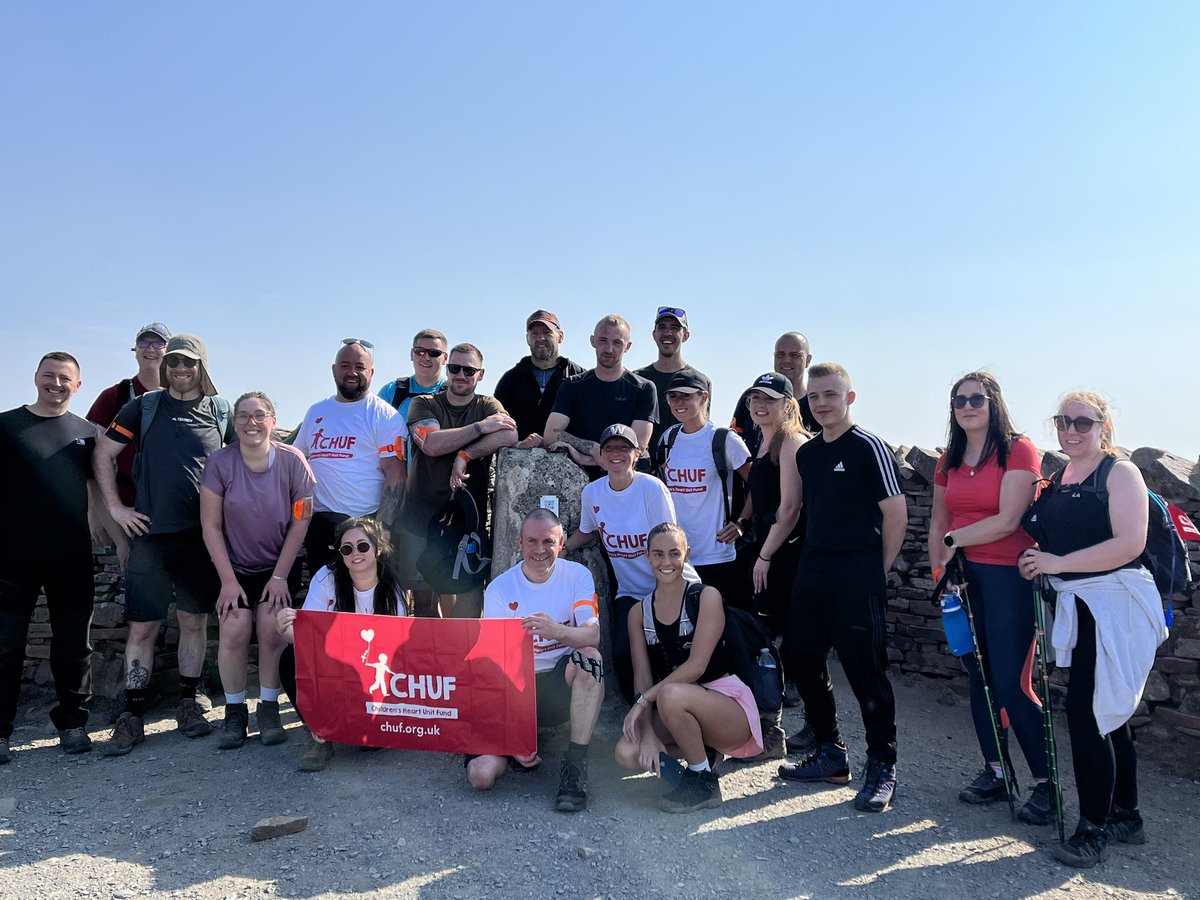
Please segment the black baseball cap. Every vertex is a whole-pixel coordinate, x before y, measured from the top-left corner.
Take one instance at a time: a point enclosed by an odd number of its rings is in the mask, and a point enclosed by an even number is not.
[[[748,390],[758,391],[773,399],[794,398],[794,391],[790,380],[778,372],[767,372],[757,378]]]
[[[707,377],[695,369],[685,369],[675,373],[667,385],[667,392],[695,393],[701,391],[711,393],[711,383]]]
[[[606,428],[601,435],[599,443],[601,450],[609,440],[622,439],[628,442],[635,449],[639,447],[638,439],[636,434],[630,426],[622,424],[613,424]]]

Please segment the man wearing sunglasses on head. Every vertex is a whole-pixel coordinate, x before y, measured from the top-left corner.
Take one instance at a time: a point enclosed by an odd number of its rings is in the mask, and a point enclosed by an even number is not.
[[[205,343],[193,334],[177,334],[167,343],[160,369],[161,390],[148,392],[124,405],[97,444],[94,465],[96,479],[112,519],[132,539],[126,576],[126,617],[130,626],[125,655],[125,708],[103,750],[106,755],[123,755],[144,740],[143,716],[147,705],[157,637],[173,599],[177,608],[180,699],[176,717],[179,729],[186,737],[202,737],[213,730],[196,698],[207,645],[207,616],[214,608],[221,584],[203,542],[199,510],[199,480],[206,458],[234,437],[229,403],[220,397],[209,375]],[[135,507],[125,505],[118,494],[113,460],[130,443],[135,446],[134,475],[137,489]]]
[[[431,560],[418,564],[426,547],[431,520],[442,516],[455,491],[466,488],[478,509],[479,529],[486,522],[490,464],[495,451],[518,444],[516,423],[495,398],[475,392],[484,374],[482,352],[473,344],[461,343],[451,349],[447,366],[449,378],[447,392],[414,397],[408,416],[412,461],[401,514],[399,541],[402,568],[415,567],[445,599],[447,581],[455,579],[454,573],[430,570]],[[455,618],[476,618],[481,614],[483,597],[482,579],[463,577],[453,608]]]
[[[99,427],[101,432],[113,421],[122,406],[145,392],[160,389],[160,367],[167,343],[172,335],[166,325],[157,322],[144,325],[136,334],[132,349],[139,368],[133,378],[126,378],[102,391],[84,417]],[[122,570],[128,559],[129,543],[123,530],[108,519],[106,509],[98,508],[88,511],[93,519],[93,530],[98,536],[101,531],[115,547]],[[123,504],[131,507],[135,504],[136,493],[133,475],[134,448],[131,443],[117,457],[117,490]]]
[[[545,310],[537,310],[527,318],[526,339],[531,353],[500,377],[496,387],[495,397],[513,417],[517,425],[518,435],[522,440],[536,434],[540,445],[540,433],[553,407],[559,389],[565,378],[583,373],[583,367],[560,355],[560,345],[564,338],[557,315]]]
[[[657,309],[652,336],[658,350],[658,359],[653,363],[637,370],[635,374],[652,382],[656,389],[658,409],[658,421],[654,424],[650,444],[653,453],[658,446],[660,437],[665,430],[678,422],[671,410],[666,398],[668,386],[677,372],[689,372],[707,380],[706,376],[685,362],[683,355],[683,345],[690,337],[686,310],[679,307],[671,306],[662,306]]]
[[[448,338],[441,332],[430,327],[418,332],[413,339],[410,357],[413,364],[413,375],[399,377],[385,384],[379,391],[380,398],[392,405],[406,421],[412,397],[421,394],[430,394],[445,390],[447,381],[443,373],[444,364],[447,358]]]
[[[406,471],[403,461],[403,441],[408,437],[407,425],[397,410],[369,390],[373,376],[373,343],[362,338],[343,338],[332,366],[335,394],[310,406],[298,431],[293,445],[307,456],[317,483],[313,493],[313,515],[304,541],[310,572],[333,561],[333,534],[345,519],[376,515],[386,528],[393,524],[403,496]]]

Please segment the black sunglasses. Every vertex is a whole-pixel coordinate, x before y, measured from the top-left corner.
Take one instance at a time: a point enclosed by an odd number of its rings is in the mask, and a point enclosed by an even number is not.
[[[1100,424],[1104,420],[1097,420],[1086,417],[1082,417],[1073,418],[1063,415],[1057,415],[1051,418],[1056,428],[1059,432],[1066,432],[1073,425],[1077,433],[1084,434],[1090,432],[1094,424]]]
[[[980,408],[988,399],[985,394],[977,393],[969,396],[961,395],[956,395],[951,402],[952,407],[960,410],[965,408],[968,404],[974,409]]]
[[[477,373],[484,371],[482,368],[458,364],[447,364],[446,369],[451,375],[456,375],[461,373],[473,378]]]
[[[445,351],[435,348],[427,348],[414,346],[411,351],[418,356],[425,357],[435,360],[446,354]]]
[[[339,551],[343,557],[348,557],[356,551],[361,554],[366,554],[372,550],[372,544],[366,540],[359,540],[356,544],[346,543],[341,545]]]
[[[182,367],[190,369],[195,368],[198,364],[198,360],[188,357],[176,354],[171,354],[166,356],[164,360],[167,367],[172,368]]]
[[[343,338],[341,342],[344,345],[349,345],[358,344],[368,350],[373,350],[375,345],[369,341],[360,338],[352,337]]]

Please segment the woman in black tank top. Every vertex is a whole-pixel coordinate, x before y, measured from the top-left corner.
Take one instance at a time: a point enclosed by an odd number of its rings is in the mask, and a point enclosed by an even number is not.
[[[725,624],[724,602],[715,588],[685,581],[682,574],[690,552],[684,530],[672,523],[662,523],[648,533],[648,556],[657,582],[654,592],[632,608],[627,622],[632,652],[636,698],[624,722],[623,734],[615,749],[616,762],[633,771],[648,771],[668,778],[669,769],[679,770],[673,756],[684,755],[688,766],[676,784],[659,799],[663,811],[682,813],[715,806],[723,801],[709,749],[732,756],[753,756],[762,751],[761,727],[751,690],[733,674],[722,641]]]
[[[1103,399],[1089,391],[1065,395],[1053,420],[1068,463],[1057,482],[1048,486],[1026,516],[1025,527],[1040,546],[1023,552],[1019,563],[1023,575],[1030,579],[1047,577],[1060,595],[1054,644],[1070,655],[1067,715],[1080,808],[1079,826],[1067,842],[1051,849],[1059,860],[1074,867],[1089,867],[1107,858],[1110,842],[1145,843],[1143,822],[1138,809],[1136,755],[1128,720],[1103,734],[1095,712],[1109,708],[1110,697],[1097,686],[1098,642],[1109,652],[1099,657],[1107,667],[1107,659],[1129,653],[1121,664],[1134,669],[1144,659],[1143,687],[1153,661],[1153,625],[1138,613],[1150,604],[1161,614],[1161,603],[1148,572],[1137,571],[1147,536],[1148,493],[1140,471],[1123,458],[1110,466],[1104,484],[1097,484],[1097,471],[1107,456],[1114,455],[1111,415]],[[1060,628],[1073,619],[1078,623],[1073,647],[1060,639]],[[1139,622],[1151,630],[1148,655],[1144,631]],[[1161,622],[1159,643],[1166,634]]]

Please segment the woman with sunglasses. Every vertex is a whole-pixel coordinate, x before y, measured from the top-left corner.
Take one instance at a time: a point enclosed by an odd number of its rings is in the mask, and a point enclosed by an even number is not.
[[[666,521],[648,532],[648,555],[654,578],[653,590],[628,611],[626,624],[632,651],[636,698],[624,721],[622,735],[615,749],[615,759],[624,768],[667,776],[667,769],[677,764],[668,757],[681,754],[688,764],[677,783],[659,799],[660,809],[682,814],[719,805],[722,801],[718,778],[712,767],[718,754],[747,759],[760,754],[763,748],[759,712],[751,689],[732,672],[732,661],[722,642],[726,611],[719,591],[696,580],[688,572],[689,545],[683,528]],[[693,597],[697,615],[690,615],[687,597]]]
[[[302,609],[308,611],[353,613],[371,615],[409,615],[406,600],[394,569],[393,550],[386,530],[374,517],[351,518],[340,524],[335,533],[336,558],[332,569],[325,565],[313,576]],[[277,615],[277,629],[288,644],[281,661],[280,669],[288,695],[296,702],[296,679],[294,645],[294,625],[297,610],[285,607]],[[333,755],[333,745],[312,734],[310,744],[299,764],[300,771],[313,772],[325,769]]]
[[[1167,637],[1162,602],[1151,574],[1138,562],[1147,542],[1148,492],[1140,471],[1132,462],[1115,456],[1110,409],[1103,399],[1090,391],[1065,394],[1053,419],[1067,464],[1060,476],[1052,479],[1026,517],[1025,526],[1039,546],[1025,551],[1019,561],[1026,579],[1047,579],[1058,596],[1053,637],[1058,666],[1070,670],[1066,709],[1080,813],[1075,835],[1052,850],[1057,859],[1072,867],[1090,867],[1107,858],[1110,843],[1143,844],[1145,835],[1138,804],[1136,752],[1128,722],[1139,702],[1158,647]]]
[[[276,612],[287,607],[300,586],[300,565],[297,559],[311,519],[314,476],[304,455],[294,448],[272,440],[276,420],[274,404],[265,393],[254,391],[243,394],[234,405],[234,426],[239,442],[214,452],[207,460],[201,476],[200,509],[203,539],[222,583],[215,607],[219,623],[218,665],[225,694],[225,719],[219,739],[220,749],[239,749],[246,740],[249,717],[246,695],[247,668],[251,634],[257,631],[260,692],[256,718],[262,744],[271,746],[287,740],[280,721],[278,699],[282,689],[279,674],[279,659],[285,645],[275,626]]]
[[[997,715],[1002,707],[1035,781],[1029,799],[1017,815],[1028,824],[1045,825],[1053,818],[1041,709],[1021,690],[1021,673],[1034,633],[1033,587],[1017,571],[1018,556],[1034,543],[1021,527],[1021,518],[1034,497],[1040,474],[1040,456],[1032,441],[1016,432],[997,380],[985,370],[961,376],[951,388],[947,449],[936,465],[928,548],[932,568],[938,574],[960,549],[963,555],[967,592],[984,669],[981,673],[974,654],[963,657],[970,678],[972,719],[985,765],[975,779],[958,793],[960,801],[981,805],[1007,799],[1004,766],[1012,773],[1006,730],[994,733],[983,681],[991,688]]]

